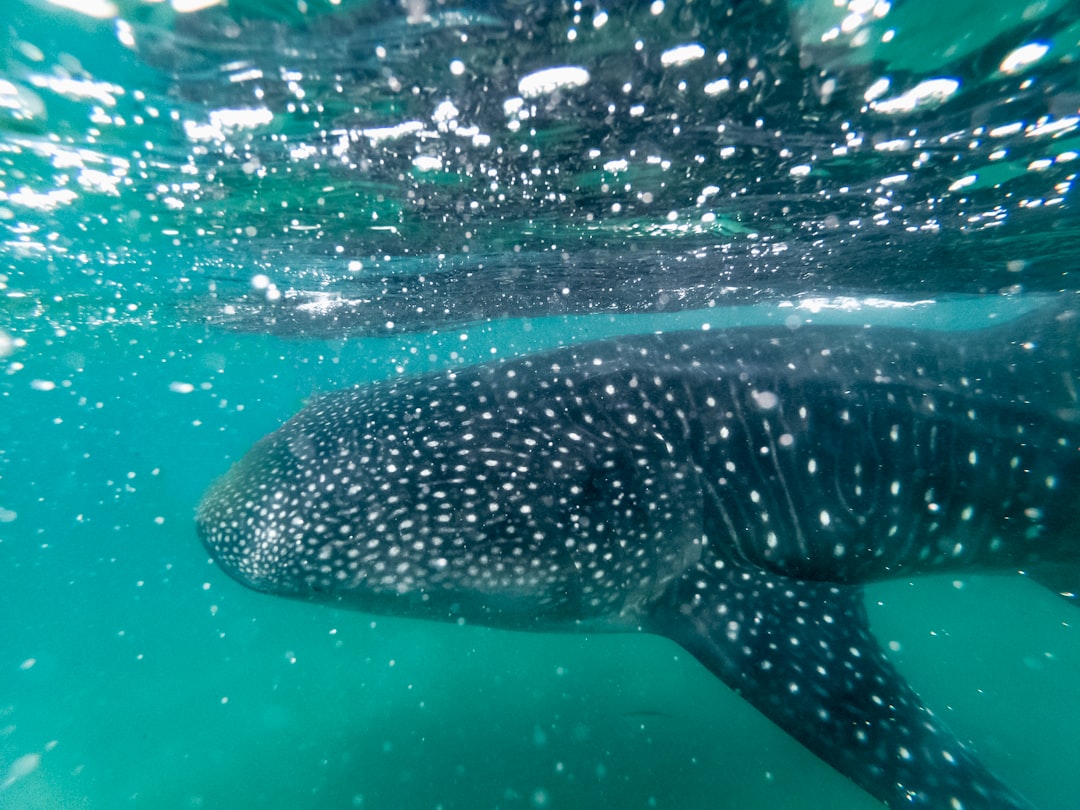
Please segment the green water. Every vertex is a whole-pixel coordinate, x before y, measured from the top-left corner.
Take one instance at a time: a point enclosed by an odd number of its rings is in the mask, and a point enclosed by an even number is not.
[[[203,490],[249,447],[318,391],[631,331],[784,322],[869,322],[942,329],[983,325],[1076,285],[1074,170],[1077,5],[952,4],[907,2],[823,45],[820,37],[849,12],[829,3],[746,4],[734,19],[693,4],[642,5],[597,26],[601,7],[562,8],[534,22],[521,4],[475,4],[465,25],[446,15],[416,42],[397,5],[237,3],[229,8],[257,34],[235,42],[216,14],[175,14],[164,4],[124,2],[98,19],[43,2],[0,1],[0,456],[0,808],[116,808],[872,808],[875,802],[768,722],[672,643],[656,637],[527,635],[363,615],[249,593],[211,566],[194,533],[193,511]],[[1075,607],[1018,576],[896,581],[866,591],[874,630],[916,689],[993,771],[1045,809],[1074,807],[1080,791],[1080,650]],[[435,137],[356,146],[352,168],[281,146],[336,144],[332,130],[423,120],[446,98],[494,139],[491,148]],[[508,126],[503,103],[521,75],[549,64],[588,64],[593,77],[586,93],[543,102],[523,129]],[[887,73],[895,95],[927,78],[961,77],[958,97],[896,119],[865,109],[864,90]],[[213,110],[256,106],[251,82],[230,79],[255,65],[265,69],[269,123],[210,142],[185,135],[184,121],[206,125]],[[270,301],[258,272],[283,291],[322,292],[369,301],[353,319],[296,321],[290,304]],[[709,57],[673,79],[657,66],[665,48],[700,40]],[[1026,72],[1005,76],[996,66],[1024,42],[1046,43],[1047,53]],[[327,113],[305,112],[275,66],[303,71],[307,102],[324,101]],[[715,98],[700,88],[727,75],[757,89]],[[337,35],[326,20],[345,12],[369,15]],[[443,173],[417,168],[416,156],[442,159]],[[516,13],[536,38],[511,38]],[[640,39],[648,70],[630,59]],[[460,58],[470,85],[447,67]],[[387,65],[368,55],[385,42]]]
[[[402,341],[300,344],[173,325],[147,329],[128,326],[33,339],[13,357],[24,367],[4,382],[4,469],[2,554],[4,639],[2,760],[41,752],[40,766],[4,791],[4,806],[17,808],[190,807],[872,807],[875,803],[759,716],[676,646],[658,637],[534,636],[362,615],[268,597],[242,590],[209,565],[194,536],[191,512],[202,490],[256,439],[296,409],[307,394],[360,377],[393,374],[395,359],[413,356]],[[1068,807],[1076,787],[1077,753],[1069,741],[1080,706],[1074,678],[1080,663],[1073,607],[1026,581],[1010,577],[889,583],[869,590],[872,621],[882,642],[899,642],[896,660],[925,698],[1001,775],[1046,807]],[[498,338],[526,349],[575,331],[610,328],[580,321],[546,324]],[[462,342],[483,356],[491,345],[482,331],[419,342],[442,365]],[[56,383],[49,392],[35,389],[33,379]],[[193,384],[190,394],[169,390],[177,382]]]

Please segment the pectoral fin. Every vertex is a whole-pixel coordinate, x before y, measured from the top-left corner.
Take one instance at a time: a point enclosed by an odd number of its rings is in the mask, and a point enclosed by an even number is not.
[[[671,638],[692,653],[709,669],[802,744],[890,807],[974,810],[1031,809],[1031,804],[993,776],[920,700],[887,659],[870,632],[860,588],[785,578],[763,570],[701,564],[673,585],[655,609],[648,629]]]
[[[1023,572],[1033,580],[1058,594],[1068,602],[1080,606],[1080,574],[1074,565],[1047,563],[1038,563],[1030,566]]]

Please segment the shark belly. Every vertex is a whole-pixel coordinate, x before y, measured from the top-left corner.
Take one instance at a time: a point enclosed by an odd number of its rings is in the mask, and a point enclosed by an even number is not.
[[[1028,808],[1029,804],[983,767],[903,682],[870,633],[859,587],[864,581],[943,570],[1047,569],[1056,581],[1073,582],[1080,564],[1074,538],[1080,482],[1080,425],[1073,381],[1077,323],[1072,311],[1057,309],[978,336],[942,336],[905,330],[828,327],[633,336],[487,365],[346,390],[321,397],[260,443],[205,495],[197,521],[203,542],[227,573],[256,590],[369,610],[522,629],[645,630],[670,637],[807,747],[891,807]]]

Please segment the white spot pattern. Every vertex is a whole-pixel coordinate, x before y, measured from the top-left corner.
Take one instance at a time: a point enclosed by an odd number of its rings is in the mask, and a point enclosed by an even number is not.
[[[859,581],[969,566],[1008,568],[1065,553],[1059,539],[1080,515],[1077,421],[1057,416],[1071,401],[1048,381],[1037,399],[1029,389],[1035,383],[975,341],[936,340],[888,330],[803,328],[642,336],[587,345],[502,363],[378,384],[323,396],[258,445],[206,494],[197,515],[201,537],[224,570],[248,585],[271,592],[334,599],[360,608],[521,627],[636,628],[670,615],[666,629],[699,614],[736,673],[723,676],[760,706],[780,692],[809,702],[809,717],[850,741],[820,754],[872,783],[863,768],[868,756],[882,776],[881,795],[913,790],[924,772],[941,779],[938,806],[963,807],[979,779],[986,794],[1007,795],[898,680],[865,627],[851,625]],[[857,684],[843,701],[832,699],[835,684]]]

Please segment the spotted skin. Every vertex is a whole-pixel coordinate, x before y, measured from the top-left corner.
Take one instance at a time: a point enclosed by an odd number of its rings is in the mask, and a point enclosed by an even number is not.
[[[624,337],[499,363],[374,384],[322,396],[254,447],[204,498],[197,513],[200,537],[224,571],[254,589],[373,611],[524,629],[640,630],[669,636],[807,747],[891,807],[1019,809],[1031,805],[985,770],[900,678],[870,633],[859,586],[868,581],[942,571],[1027,571],[1057,584],[1076,581],[1080,548],[1073,535],[1080,516],[1080,422],[1072,357],[1080,327],[1074,311],[1059,307],[995,329],[953,334],[856,327],[759,328]]]

